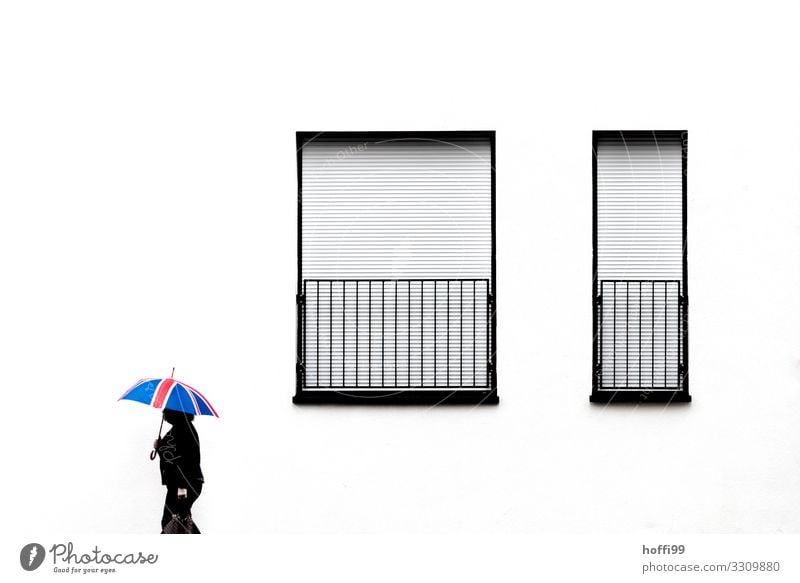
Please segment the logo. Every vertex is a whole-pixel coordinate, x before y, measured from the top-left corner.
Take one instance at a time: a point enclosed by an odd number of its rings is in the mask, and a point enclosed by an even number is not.
[[[20,553],[20,563],[23,569],[27,571],[32,571],[38,568],[43,563],[46,554],[43,545],[36,543],[29,543],[23,547]]]
[[[53,544],[51,548],[47,550],[39,543],[30,543],[22,547],[20,554],[20,566],[27,571],[33,571],[40,567],[48,556],[52,559],[53,573],[87,574],[94,573],[106,574],[117,572],[120,565],[154,565],[158,560],[159,556],[153,553],[147,554],[140,552],[119,552],[115,553],[103,552],[97,544],[91,549],[85,552],[77,551],[72,542]]]

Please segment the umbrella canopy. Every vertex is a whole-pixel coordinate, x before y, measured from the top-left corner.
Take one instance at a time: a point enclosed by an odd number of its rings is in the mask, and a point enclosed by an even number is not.
[[[172,378],[158,379],[153,378],[149,379],[141,379],[124,393],[118,400],[129,400],[144,403],[158,409],[168,409],[199,416],[204,415],[219,417],[212,405],[199,391],[182,382]]]

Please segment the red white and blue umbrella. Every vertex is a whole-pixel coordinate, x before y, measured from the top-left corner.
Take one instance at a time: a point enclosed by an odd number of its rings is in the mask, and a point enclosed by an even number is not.
[[[154,377],[149,379],[141,379],[124,393],[118,400],[129,400],[144,403],[158,409],[168,409],[199,416],[204,415],[219,417],[217,413],[209,401],[197,390],[185,383],[172,378],[159,379]]]
[[[162,410],[172,410],[199,416],[205,415],[219,417],[211,403],[198,391],[184,382],[171,378],[160,379],[156,378],[141,379],[124,393],[118,400],[129,400],[143,403]],[[161,439],[164,419],[163,414],[157,442]],[[154,448],[150,454],[150,459],[154,460],[157,454]]]

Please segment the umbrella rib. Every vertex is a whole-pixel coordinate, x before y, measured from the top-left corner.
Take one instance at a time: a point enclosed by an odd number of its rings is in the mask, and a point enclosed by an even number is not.
[[[187,384],[181,381],[175,381],[178,382],[186,388],[188,392],[192,393],[200,398],[213,414],[215,417],[219,417],[216,411],[209,401],[201,392]],[[199,413],[199,407],[198,410]]]
[[[192,401],[196,415],[200,415],[200,413],[198,405],[192,390],[188,390],[186,391],[189,395]]]
[[[194,393],[202,399],[204,403],[209,409],[213,414],[214,416],[219,417],[219,416],[214,408],[211,404],[209,400],[199,391],[191,387],[189,387]]]

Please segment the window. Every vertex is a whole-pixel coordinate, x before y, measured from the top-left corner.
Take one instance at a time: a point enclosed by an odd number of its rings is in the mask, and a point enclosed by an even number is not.
[[[297,374],[295,403],[496,403],[496,320],[494,203],[495,197],[494,132],[298,132],[297,137],[298,191]]]
[[[594,131],[593,136],[593,285],[594,316],[592,401],[689,401],[688,364],[688,315],[686,205],[687,131]]]

